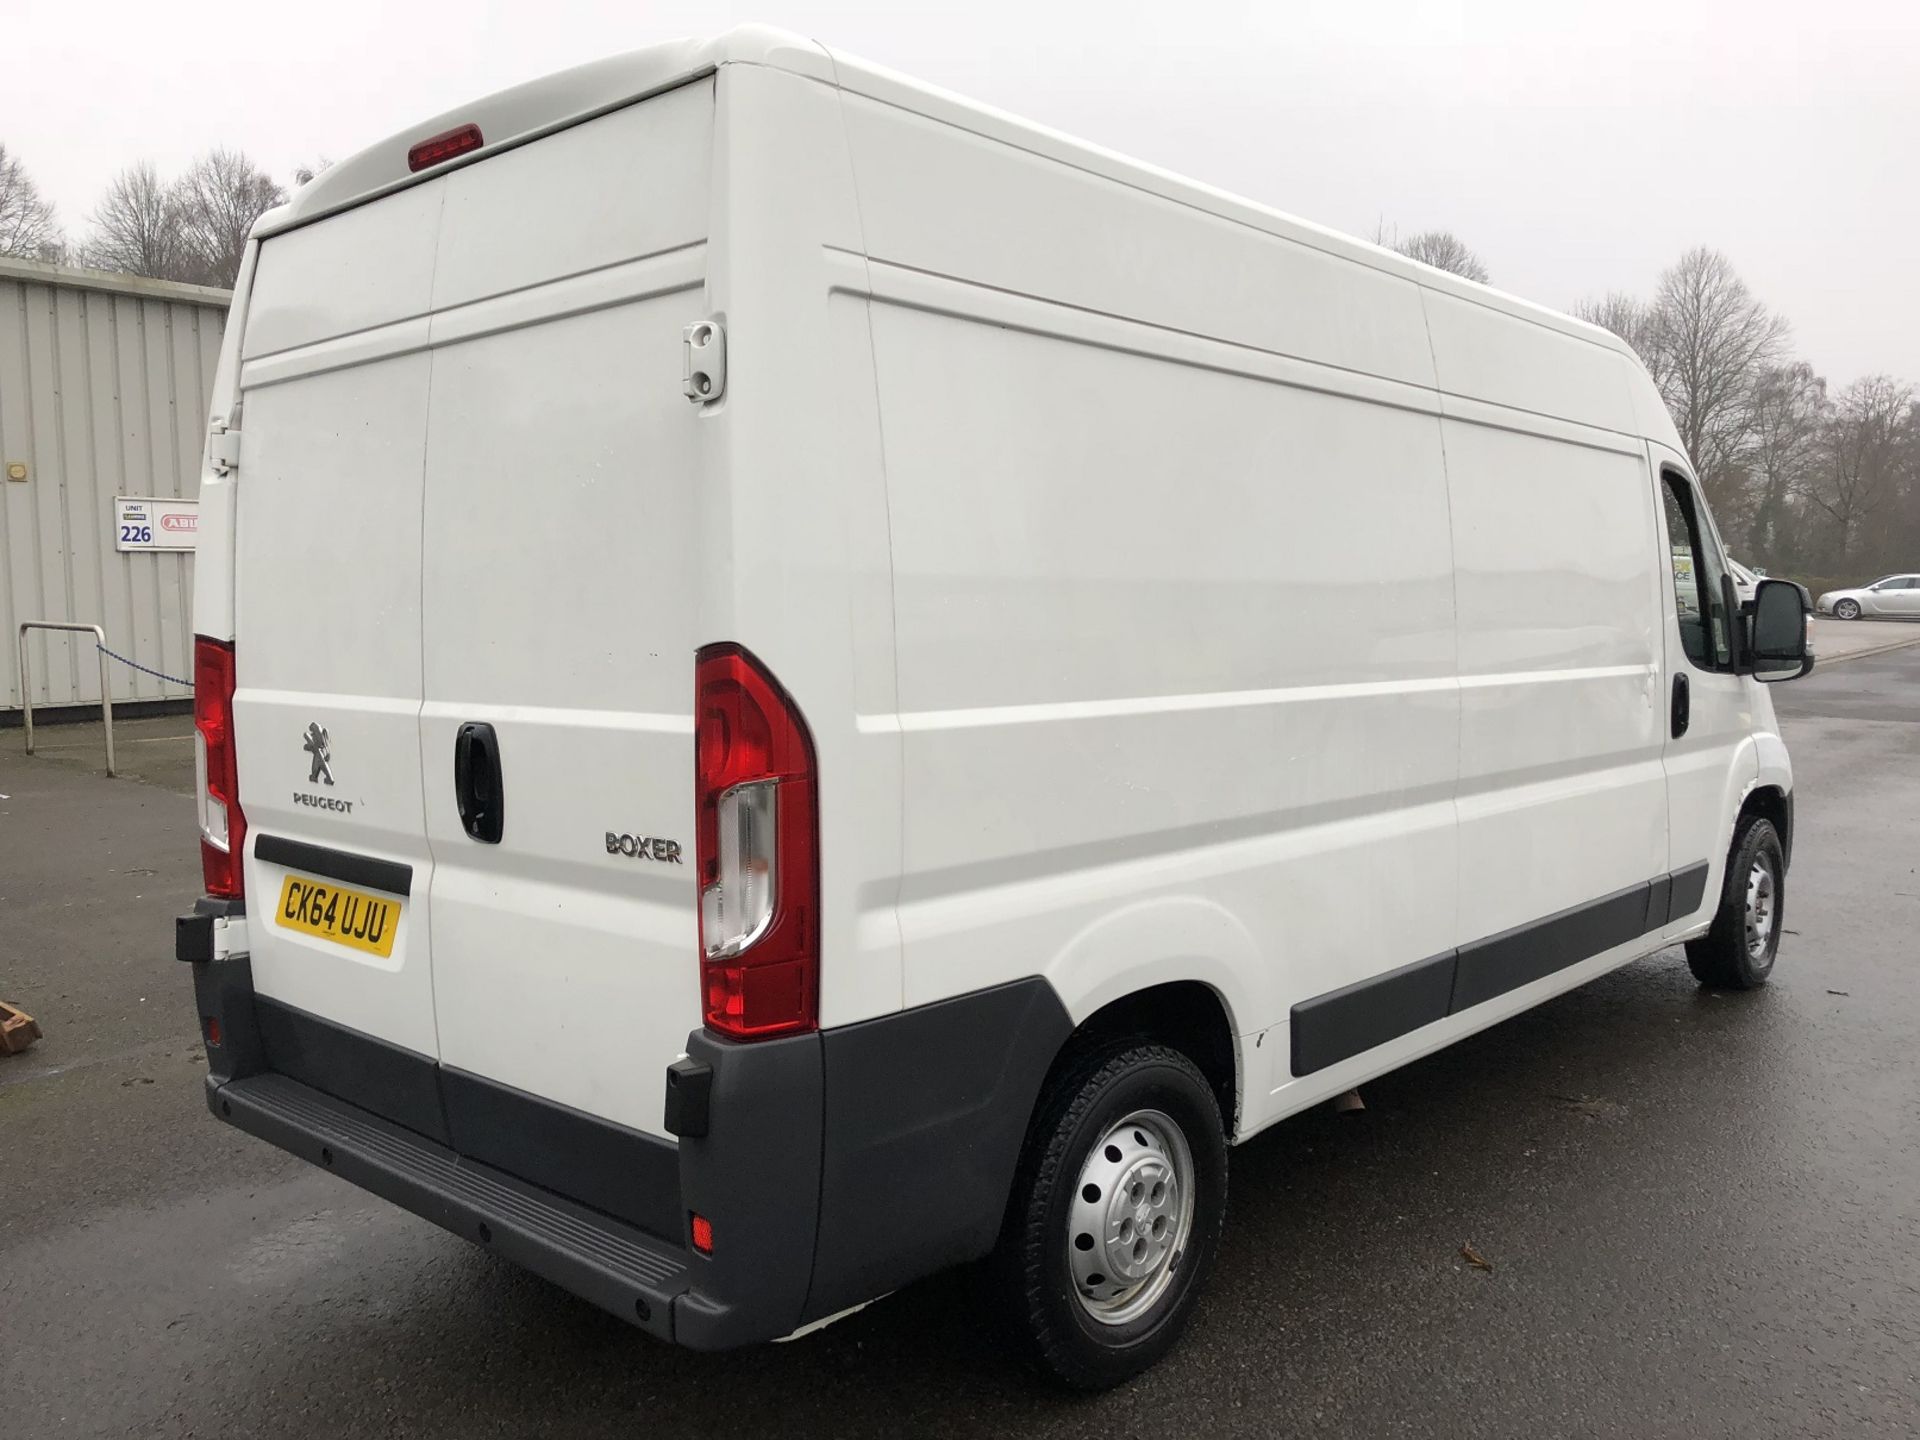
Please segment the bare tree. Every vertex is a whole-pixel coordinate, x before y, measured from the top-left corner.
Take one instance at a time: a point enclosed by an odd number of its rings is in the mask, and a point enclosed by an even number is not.
[[[1820,434],[1817,460],[1803,492],[1810,506],[1830,522],[1835,538],[1837,567],[1844,571],[1855,561],[1868,525],[1896,495],[1906,477],[1904,471],[1913,453],[1906,427],[1913,423],[1914,390],[1882,374],[1855,381],[1838,396],[1832,415]]]
[[[1656,297],[1651,341],[1658,363],[1652,367],[1685,449],[1716,510],[1739,510],[1758,389],[1762,375],[1783,356],[1789,327],[1752,294],[1724,255],[1702,246],[1688,252],[1662,275]]]
[[[1892,564],[1902,566],[1910,564],[1913,556],[1920,555],[1920,398],[1909,405],[1903,428],[1903,443],[1899,464],[1902,479],[1894,513],[1890,516],[1891,528],[1887,538],[1889,545],[1900,556]]]
[[[250,228],[261,213],[286,199],[283,190],[241,152],[217,149],[200,158],[171,188],[180,216],[181,249],[191,277],[196,283],[231,288],[237,275]]]
[[[1748,556],[1771,556],[1781,548],[1781,527],[1788,517],[1788,502],[1810,468],[1828,406],[1826,383],[1804,360],[1772,367],[1762,373],[1756,388],[1752,422],[1750,473],[1755,492],[1747,536]]]
[[[174,189],[161,181],[151,161],[140,161],[119,172],[91,216],[92,233],[81,251],[87,263],[99,268],[161,279],[188,280],[190,264],[183,252],[183,219]]]
[[[285,199],[283,190],[240,152],[215,150],[200,158],[185,174],[170,182],[163,182],[151,162],[141,161],[117,175],[92,216],[92,232],[83,251],[90,264],[156,278],[230,288],[237,274],[249,230],[260,213]]]
[[[1912,567],[1920,551],[1920,406],[1913,387],[1881,375],[1859,380],[1835,397],[1811,366],[1790,356],[1787,324],[1751,294],[1723,255],[1699,247],[1665,272],[1651,304],[1618,292],[1578,303],[1573,313],[1624,338],[1646,363],[1711,500],[1723,535],[1737,540],[1747,561],[1820,580],[1876,564],[1888,570]]]
[[[4,143],[0,141],[0,256],[55,261],[65,258],[65,243],[53,204],[41,196],[36,185],[17,156],[9,154]]]
[[[1653,308],[1635,297],[1622,292],[1611,291],[1600,297],[1582,300],[1573,307],[1571,312],[1575,317],[1608,330],[1629,344],[1653,373],[1657,384],[1660,378],[1656,318]]]
[[[1400,238],[1397,226],[1389,227],[1382,218],[1376,224],[1369,238],[1375,244],[1395,251],[1417,261],[1479,283],[1487,283],[1490,275],[1482,261],[1461,241],[1449,231],[1435,230],[1421,232],[1404,240]]]
[[[1433,267],[1482,284],[1489,282],[1489,273],[1483,262],[1456,236],[1445,230],[1432,230],[1419,233],[1393,247],[1403,255]]]

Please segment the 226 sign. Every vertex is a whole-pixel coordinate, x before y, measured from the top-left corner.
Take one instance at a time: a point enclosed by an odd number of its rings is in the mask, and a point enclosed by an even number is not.
[[[198,524],[198,499],[116,496],[115,513],[115,549],[123,553],[156,552],[189,552],[195,549]]]

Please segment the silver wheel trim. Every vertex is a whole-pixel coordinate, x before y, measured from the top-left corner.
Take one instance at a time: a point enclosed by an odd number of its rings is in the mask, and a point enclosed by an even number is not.
[[[1860,611],[1859,603],[1849,600],[1844,600],[1837,603],[1835,607],[1835,613],[1838,618],[1847,619],[1856,618]]]
[[[1196,1201],[1195,1170],[1190,1148],[1178,1124],[1160,1110],[1139,1110],[1118,1121],[1092,1147],[1076,1181],[1065,1237],[1070,1275],[1076,1299],[1087,1316],[1104,1325],[1123,1326],[1148,1312],[1170,1288],[1192,1235]]]
[[[1746,948],[1750,958],[1755,961],[1765,961],[1777,918],[1778,885],[1771,865],[1763,857],[1755,857],[1747,878],[1744,911],[1744,932]]]

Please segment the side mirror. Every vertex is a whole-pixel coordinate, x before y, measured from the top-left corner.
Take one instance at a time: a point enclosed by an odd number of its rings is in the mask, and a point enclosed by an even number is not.
[[[1800,678],[1813,668],[1814,658],[1808,651],[1807,614],[1811,607],[1807,590],[1795,582],[1765,578],[1759,582],[1747,621],[1746,670],[1762,683],[1773,683]]]

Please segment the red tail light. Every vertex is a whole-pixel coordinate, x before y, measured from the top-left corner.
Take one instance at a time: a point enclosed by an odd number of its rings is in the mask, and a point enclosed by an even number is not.
[[[416,143],[408,151],[409,172],[417,172],[481,147],[483,140],[478,125],[466,124]]]
[[[795,704],[753,657],[734,644],[702,648],[696,660],[696,799],[704,1016],[708,1028],[733,1039],[750,1039],[814,1029],[817,1025],[819,904],[817,787],[813,746]]]
[[[235,686],[235,656],[232,644],[196,636],[194,656],[194,685],[195,747],[204,885],[210,895],[234,899],[244,898],[243,868],[246,822],[239,803],[232,709]]]

